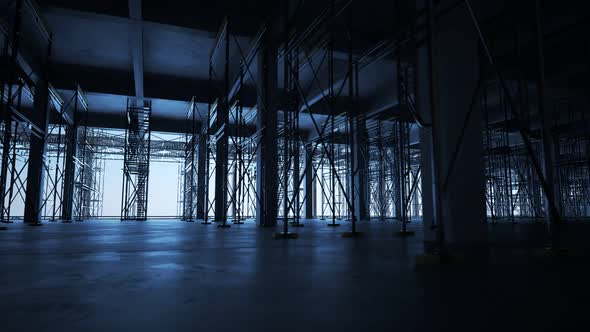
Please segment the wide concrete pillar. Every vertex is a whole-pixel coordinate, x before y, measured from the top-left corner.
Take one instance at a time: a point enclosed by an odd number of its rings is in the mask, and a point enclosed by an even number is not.
[[[62,204],[62,221],[67,222],[72,221],[73,211],[75,176],[75,158],[77,154],[78,125],[75,123],[67,127],[66,132],[67,139],[66,148],[65,165],[63,185],[64,184]],[[75,113],[73,117],[76,117]]]
[[[42,216],[42,204],[44,193],[44,179],[45,175],[44,168],[44,162],[46,143],[46,134],[49,122],[48,111],[48,99],[49,93],[47,80],[40,80],[36,87],[35,92],[32,119],[37,126],[44,132],[38,136],[31,134],[30,144],[25,203],[24,222],[29,223],[40,223]]]
[[[256,217],[258,225],[267,227],[276,225],[277,221],[278,206],[278,201],[277,128],[277,59],[277,50],[276,45],[269,40],[268,34],[265,34],[257,60],[258,61],[257,74],[257,82],[260,89],[260,94],[258,98],[258,109],[256,122],[257,130],[261,132],[258,151],[256,158],[257,164],[257,170],[256,187],[259,200],[257,202],[257,213]]]
[[[215,221],[225,224],[227,220],[228,204],[227,205],[228,195],[228,172],[229,162],[228,147],[230,131],[229,128],[229,111],[230,105],[228,100],[230,88],[230,32],[229,27],[226,27],[224,42],[225,53],[224,58],[223,83],[223,96],[220,100],[217,109],[216,130],[223,127],[225,128],[219,137],[216,137],[215,158],[215,198],[214,209]]]
[[[422,174],[421,179],[422,183],[421,187],[422,191],[422,217],[423,225],[424,241],[430,242],[436,240],[435,231],[432,226],[435,225],[435,196],[434,198],[435,186],[434,180],[435,178],[432,154],[432,132],[430,128],[420,128],[420,137],[421,161]],[[420,83],[418,83],[416,97],[421,101],[425,100],[421,93]],[[420,114],[425,114],[428,109],[428,104],[425,105],[419,102],[418,105],[424,105],[417,107],[422,110]],[[422,71],[417,68],[417,72],[422,72]],[[428,95],[428,90],[424,92]]]
[[[196,207],[196,219],[205,219],[206,202],[205,201],[205,191],[207,187],[207,183],[208,177],[206,173],[207,153],[208,148],[207,145],[207,134],[202,133],[198,135],[197,158],[197,170]]]
[[[462,128],[480,79],[479,44],[477,32],[465,7],[459,6],[438,17],[434,24],[434,34],[425,47],[418,48],[417,59],[417,103],[421,114],[431,122],[433,127],[421,132],[423,179],[424,226],[427,240],[432,234],[432,225],[436,224],[440,232],[441,221],[445,244],[457,246],[485,244],[487,232],[485,217],[485,182],[482,139],[482,114],[477,110],[473,112],[466,127],[462,141],[462,147],[456,157],[453,169],[449,171]],[[441,1],[438,6],[445,9],[449,1]]]
[[[310,143],[305,146],[304,161],[304,166],[305,168],[303,185],[304,197],[304,219],[312,219],[315,217],[316,205],[316,190],[314,178],[313,159],[312,152],[313,148]]]
[[[369,209],[369,185],[368,181],[369,177],[369,157],[368,138],[366,128],[366,120],[364,115],[359,115],[354,122],[355,127],[354,132],[355,134],[353,147],[355,151],[354,155],[355,159],[354,164],[356,173],[354,175],[354,188],[356,191],[354,197],[356,220],[370,220]]]

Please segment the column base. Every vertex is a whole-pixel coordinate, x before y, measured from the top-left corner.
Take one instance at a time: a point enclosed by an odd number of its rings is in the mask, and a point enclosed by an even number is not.
[[[297,233],[287,232],[277,232],[279,233],[274,233],[273,236],[274,239],[294,239],[298,238],[298,234]]]
[[[231,226],[230,224],[224,223],[220,223],[216,226],[219,228],[230,228]]]
[[[327,225],[327,226],[332,227],[337,227],[341,225],[338,223],[330,223],[328,224]]]
[[[546,247],[548,248],[534,249],[530,251],[530,255],[534,258],[544,260],[554,260],[562,262],[586,262],[590,261],[590,257],[588,254],[580,252],[574,249],[570,248],[563,248]]]
[[[447,265],[454,264],[460,264],[465,262],[465,258],[463,255],[447,253],[448,254],[429,254],[421,255],[416,257],[416,265],[419,266]]]
[[[342,237],[345,238],[359,238],[364,236],[364,233],[362,232],[356,231],[354,232],[346,232],[342,233]]]
[[[40,222],[35,222],[31,223],[27,222],[26,224],[30,226],[37,227],[42,226],[44,225]]]
[[[400,230],[400,231],[393,234],[397,237],[410,237],[415,236],[415,232],[414,231],[406,230],[407,231]]]

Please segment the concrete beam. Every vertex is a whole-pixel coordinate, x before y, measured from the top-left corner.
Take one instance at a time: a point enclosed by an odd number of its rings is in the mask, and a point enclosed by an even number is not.
[[[128,96],[136,96],[133,72],[113,69],[57,63],[52,65],[53,71],[57,74],[52,83],[56,89],[65,90],[71,90],[73,82],[77,82],[88,92],[92,92]],[[197,103],[208,103],[210,95],[216,93],[210,85],[207,79],[178,77],[151,73],[143,73],[143,90],[145,99],[159,99],[188,101],[193,95]],[[256,92],[254,86],[246,85],[241,93],[244,107],[250,108],[256,106]]]
[[[90,127],[95,127],[109,129],[126,129],[126,119],[125,114],[121,114],[97,112],[91,112],[88,116],[88,120],[84,122]],[[155,116],[151,117],[152,122],[150,125],[153,131],[176,133],[186,133],[187,124],[185,119],[175,118],[170,118]],[[239,131],[243,137],[250,137],[256,132],[256,128],[253,126],[247,126],[245,127],[241,127]],[[235,125],[230,125],[228,131],[230,136],[236,136],[238,131]],[[215,130],[211,130],[210,134],[215,134]],[[199,126],[202,124],[198,123],[196,124]]]
[[[205,33],[216,34],[220,22],[227,13],[227,9],[232,9],[227,6],[211,7],[207,10],[192,8],[190,3],[185,3],[183,8],[174,5],[164,6],[159,1],[155,4],[151,1],[144,1],[142,16],[144,21],[141,25],[158,25],[190,29],[200,34]],[[106,3],[102,1],[84,1],[44,0],[41,7],[43,13],[54,13],[92,19],[99,19],[107,22],[126,23],[131,19],[132,11],[131,7],[118,1],[111,1]],[[243,12],[237,11],[233,17],[232,23],[234,34],[241,36],[253,36],[258,26],[258,22],[248,19],[254,15],[247,15]],[[247,6],[254,10],[259,10],[260,6]],[[216,12],[213,8],[219,8]]]
[[[141,23],[142,19],[142,0],[129,0],[130,32],[130,44],[132,59],[134,81],[135,95],[137,106],[142,106],[144,99],[144,72],[143,49],[143,28]]]

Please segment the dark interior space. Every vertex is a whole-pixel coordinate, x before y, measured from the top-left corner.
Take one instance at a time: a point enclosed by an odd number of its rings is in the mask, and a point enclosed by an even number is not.
[[[590,266],[590,16],[583,1],[526,0],[518,1],[452,0],[282,0],[154,1],[0,0],[0,331],[265,331],[423,331],[442,330],[479,331],[520,330],[587,331]]]

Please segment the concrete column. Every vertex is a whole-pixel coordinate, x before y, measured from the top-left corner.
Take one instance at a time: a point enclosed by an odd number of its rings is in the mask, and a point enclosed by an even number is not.
[[[230,72],[229,74],[230,67],[229,63],[230,59],[230,31],[228,26],[225,32],[225,38],[224,43],[225,47],[224,64],[224,93],[223,97],[219,102],[217,109],[216,130],[220,128],[225,127],[221,137],[217,137],[216,146],[215,187],[215,200],[214,209],[215,221],[226,224],[227,218],[227,212],[228,208],[227,204],[228,194],[228,146],[230,130],[229,129],[229,99],[228,101],[230,86]]]
[[[308,163],[313,163],[313,159],[311,155],[313,148],[309,143],[305,147],[304,162],[305,172],[304,176],[305,178],[303,182],[304,198],[305,202],[304,207],[304,219],[312,219],[315,217],[316,205],[316,189],[314,179],[314,175],[313,164],[311,164],[307,167]]]
[[[298,139],[293,145],[293,174],[294,192],[295,198],[294,205],[294,209],[295,213],[294,214],[295,220],[299,220],[301,216],[301,212],[300,207],[301,203],[300,198],[300,179],[301,175],[300,164],[300,153],[301,151]]]
[[[67,127],[66,132],[67,140],[65,161],[64,182],[62,205],[62,221],[67,222],[72,221],[74,196],[75,174],[75,159],[77,152],[78,127],[77,123],[75,123]]]
[[[197,158],[197,171],[196,208],[196,219],[204,219],[206,206],[205,199],[205,191],[207,187],[207,183],[206,164],[208,162],[207,157],[207,135],[202,133],[198,135]]]
[[[261,95],[259,96],[257,117],[256,122],[257,130],[261,131],[261,136],[258,143],[259,145],[257,156],[257,171],[256,186],[259,199],[257,203],[257,223],[261,226],[273,226],[277,224],[278,200],[277,131],[277,111],[276,107],[277,103],[277,48],[269,39],[266,33],[257,59],[258,63],[257,82],[260,88]]]
[[[185,148],[185,159],[183,167],[184,171],[182,172],[183,180],[183,196],[182,211],[180,215],[182,220],[191,221],[195,218],[193,207],[194,200],[196,197],[194,190],[195,190],[195,175],[193,162],[196,162],[195,153],[196,144],[195,140],[198,139],[193,135]]]
[[[458,246],[483,244],[486,240],[487,230],[485,219],[485,186],[482,143],[481,112],[473,111],[463,137],[462,144],[450,176],[446,179],[458,140],[480,78],[479,51],[479,42],[476,30],[466,9],[461,5],[441,16],[436,21],[432,43],[418,49],[417,60],[417,102],[420,111],[433,125],[432,130],[423,130],[421,134],[423,173],[424,226],[428,240],[432,217],[439,225],[442,219],[444,239],[447,244]],[[432,62],[429,61],[429,46],[432,47]],[[447,1],[442,1],[438,8],[445,8]],[[440,202],[440,206],[436,209],[436,202]],[[439,185],[435,186],[437,176]],[[434,211],[441,211],[440,216]]]
[[[95,216],[93,212],[91,201],[92,201],[92,190],[83,190],[83,200],[82,219],[87,219]],[[94,184],[95,180],[96,173],[94,171],[94,167],[90,166],[91,167],[84,167],[83,185],[89,188],[95,188]],[[95,160],[95,156],[94,152],[90,149],[86,149],[85,153],[84,162],[88,165],[94,165]],[[136,206],[139,215],[139,208],[143,210],[143,206],[140,208],[141,203]],[[140,212],[145,215],[145,211]]]
[[[228,181],[228,139],[229,131],[227,127],[222,136],[217,139],[216,146],[216,156],[215,179],[215,221],[220,222],[227,221],[227,187]],[[225,125],[227,122],[229,112],[228,111],[229,104],[224,102],[219,105],[217,113],[217,120],[218,126]]]
[[[431,142],[432,138],[432,131],[428,128],[420,128],[420,147],[422,152],[420,161],[422,170],[421,186],[422,192],[422,217],[423,225],[424,241],[430,242],[435,240],[435,233],[432,226],[435,222],[435,201],[434,194],[435,190],[434,181],[434,173],[432,161],[432,146]],[[423,116],[429,110],[428,105],[420,102],[421,101],[428,101],[427,96],[422,96],[420,92],[421,88],[421,84],[418,84],[417,89],[417,98],[420,100],[417,105],[422,105],[417,108],[423,111],[420,112],[424,119],[430,119]],[[416,72],[423,72],[418,67]],[[427,95],[429,91],[425,91]]]
[[[394,123],[392,126],[392,137],[395,142],[393,148],[394,159],[392,164],[393,194],[393,208],[394,212],[393,215],[398,221],[402,221],[402,206],[403,202],[402,187],[404,181],[402,171],[403,166],[402,157],[403,150],[402,135],[402,123]]]
[[[237,219],[237,194],[238,174],[237,170],[238,166],[238,161],[234,161],[234,166],[231,173],[230,172],[230,176],[232,183],[232,194],[233,200],[232,198],[230,209],[231,207],[231,215],[233,220],[236,221]]]
[[[370,219],[369,210],[369,189],[368,185],[369,173],[369,159],[368,138],[366,128],[366,120],[363,114],[357,117],[355,124],[355,139],[353,148],[355,149],[355,162],[354,162],[356,173],[354,177],[354,187],[356,191],[354,200],[356,219],[359,221]]]
[[[536,1],[535,10],[535,14],[536,50],[538,54],[538,61],[537,100],[542,132],[543,154],[543,171],[546,183],[545,194],[545,205],[547,224],[555,224],[560,222],[561,209],[560,199],[561,193],[560,189],[558,163],[560,157],[559,146],[559,139],[552,134],[553,110],[546,97],[545,66],[544,36],[542,17],[541,1]]]
[[[46,143],[46,134],[49,122],[48,111],[48,83],[44,80],[40,80],[36,87],[35,92],[32,118],[36,125],[40,127],[44,132],[40,136],[31,135],[28,167],[25,205],[24,222],[29,223],[40,223],[42,215],[41,206],[43,200],[44,190],[44,181],[45,173],[43,168],[44,162]]]
[[[550,147],[552,153],[553,153],[550,159],[545,164],[547,168],[550,164],[552,168],[552,185],[553,195],[557,212],[559,216],[564,217],[563,210],[563,204],[561,187],[560,168],[559,166],[560,162],[561,153],[560,148],[560,139],[559,134],[551,134]],[[553,113],[548,110],[554,111],[548,107],[547,107],[545,112],[549,114],[553,118]],[[547,205],[546,210],[549,211],[549,207]],[[558,222],[558,220],[554,220],[553,222]],[[547,130],[551,131],[551,127]],[[550,121],[545,121],[546,123]]]

